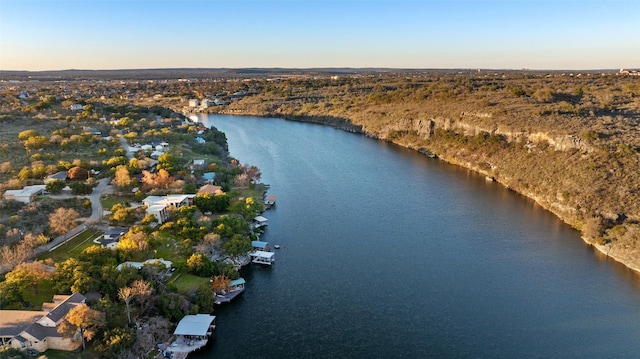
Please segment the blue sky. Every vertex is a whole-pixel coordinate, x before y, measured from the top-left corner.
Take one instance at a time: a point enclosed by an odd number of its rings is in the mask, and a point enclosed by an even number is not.
[[[640,67],[640,1],[632,0],[503,0],[439,1],[433,0],[393,1],[374,0],[328,1],[302,0],[276,1],[260,0],[256,1],[188,0],[177,1],[149,0],[0,0],[0,70],[110,69],[200,67],[204,68],[279,67],[307,68],[314,67],[475,68],[512,69],[608,69]]]

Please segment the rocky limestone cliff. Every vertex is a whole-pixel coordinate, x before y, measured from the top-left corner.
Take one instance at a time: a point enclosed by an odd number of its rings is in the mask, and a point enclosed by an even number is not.
[[[466,136],[475,136],[481,133],[487,133],[491,135],[501,135],[510,141],[524,141],[536,144],[546,142],[558,151],[577,150],[587,152],[594,150],[579,137],[573,134],[561,134],[537,133],[515,132],[507,128],[496,125],[491,128],[483,127],[470,122],[442,117],[436,117],[428,119],[417,119],[403,118],[387,125],[379,130],[369,128],[365,126],[364,130],[373,134],[382,139],[389,139],[394,132],[411,131],[415,131],[418,135],[430,138],[436,129],[451,130],[462,134]]]

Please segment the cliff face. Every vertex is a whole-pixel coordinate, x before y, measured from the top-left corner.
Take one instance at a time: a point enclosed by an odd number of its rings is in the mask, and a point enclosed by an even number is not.
[[[508,141],[527,142],[535,144],[546,142],[555,149],[560,151],[575,150],[589,152],[593,150],[586,142],[576,135],[552,135],[540,132],[536,133],[514,132],[505,127],[500,127],[498,124],[491,128],[480,126],[471,122],[467,122],[463,120],[453,120],[449,118],[436,117],[429,119],[400,119],[381,128],[379,130],[371,129],[372,131],[377,132],[376,136],[383,139],[391,138],[390,134],[403,131],[414,131],[420,136],[428,139],[433,136],[436,129],[440,129],[454,131],[472,137],[484,133],[504,136]],[[491,117],[491,114],[476,114],[474,116]],[[367,130],[366,125],[363,129]]]

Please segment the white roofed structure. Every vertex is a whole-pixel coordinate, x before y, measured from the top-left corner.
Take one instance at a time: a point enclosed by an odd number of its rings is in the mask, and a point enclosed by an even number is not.
[[[250,257],[252,258],[252,262],[258,264],[262,264],[271,265],[274,261],[275,263],[275,258],[273,258],[275,254],[274,252],[269,252],[257,250],[249,253]]]
[[[177,336],[205,337],[210,335],[215,327],[214,321],[216,317],[212,315],[208,314],[198,314],[194,315],[187,315],[180,321],[173,334]]]

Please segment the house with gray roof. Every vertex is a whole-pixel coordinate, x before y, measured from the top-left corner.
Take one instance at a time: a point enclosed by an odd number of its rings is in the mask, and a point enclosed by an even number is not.
[[[59,326],[71,309],[86,302],[86,297],[78,292],[71,295],[55,295],[52,303],[44,303],[41,311],[0,310],[0,344],[7,344],[14,348],[22,350],[32,349],[41,352],[51,349],[70,351],[76,350],[82,345],[82,341],[77,337],[67,338],[57,331]]]

